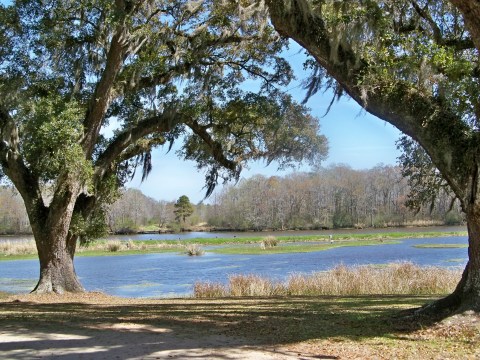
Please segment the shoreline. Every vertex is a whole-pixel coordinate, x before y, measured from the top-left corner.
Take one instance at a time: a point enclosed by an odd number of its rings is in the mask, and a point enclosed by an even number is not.
[[[208,232],[217,233],[237,233],[241,234],[248,233],[260,234],[279,233],[290,233],[313,232],[324,232],[343,233],[356,232],[375,233],[388,232],[393,229],[406,230],[414,232],[416,228],[420,232],[430,228],[462,228],[466,230],[466,225],[425,224],[417,225],[406,224],[404,225],[395,225],[383,227],[334,228],[322,227],[283,229],[264,229],[260,230],[252,229],[234,229],[210,227],[196,227],[194,226],[177,231],[168,229],[150,230],[128,231],[121,231],[108,233],[107,236],[112,237],[116,236],[155,235],[159,235],[195,233],[204,233]],[[0,233],[0,237],[10,238],[17,237],[32,237],[34,233],[20,233],[16,234],[6,233]]]

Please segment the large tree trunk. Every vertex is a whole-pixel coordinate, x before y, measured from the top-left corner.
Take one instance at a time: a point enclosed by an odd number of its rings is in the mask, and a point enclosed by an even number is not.
[[[30,207],[29,217],[37,248],[40,264],[40,278],[37,285],[32,292],[39,293],[48,293],[81,292],[85,291],[78,278],[75,272],[73,261],[76,248],[77,236],[70,233],[70,227],[75,205],[79,195],[81,184],[75,180],[65,176],[64,181],[58,185],[54,195],[48,207],[41,205],[39,210]]]
[[[81,292],[85,291],[76,274],[73,261],[74,257],[76,237],[64,236],[65,232],[56,233],[46,232],[45,234],[35,236],[40,264],[40,277],[36,286],[32,292],[37,293],[48,293]]]
[[[469,246],[468,250],[469,260],[464,270],[460,281],[453,293],[448,296],[437,301],[430,305],[423,308],[420,312],[437,314],[457,312],[462,312],[468,310],[480,311],[480,209],[478,207],[467,211],[467,221]]]

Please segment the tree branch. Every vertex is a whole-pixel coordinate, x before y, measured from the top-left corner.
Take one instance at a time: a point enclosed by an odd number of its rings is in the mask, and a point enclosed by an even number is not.
[[[476,49],[480,51],[480,1],[462,0],[448,0],[463,14],[465,24],[470,33],[472,40],[475,45]]]
[[[238,173],[238,162],[228,159],[225,155],[221,144],[213,139],[207,130],[209,126],[201,126],[197,121],[194,120],[186,122],[186,124],[196,135],[200,137],[210,150],[212,155],[216,162],[217,162],[227,169],[233,172]]]
[[[29,217],[35,216],[40,217],[46,216],[46,211],[39,186],[38,180],[26,166],[22,157],[18,151],[18,145],[19,141],[18,134],[18,130],[14,121],[4,107],[0,105],[0,130],[1,134],[0,149],[0,163],[3,170],[13,183],[23,198]]]
[[[426,9],[422,9],[415,0],[411,0],[410,2],[419,16],[425,20],[429,24],[433,34],[433,37],[436,43],[443,46],[453,47],[457,50],[461,50],[472,49],[476,47],[471,39],[445,39],[442,34],[441,30],[437,24],[433,19]]]
[[[332,61],[328,32],[322,19],[310,10],[305,0],[290,0],[290,6],[286,6],[284,1],[267,0],[273,25],[278,32],[293,39],[310,52],[320,66],[324,68],[330,76],[334,78],[350,96],[370,113],[393,125],[419,142],[425,149],[457,194],[464,192],[464,188],[461,183],[464,179],[463,176],[470,170],[463,167],[462,156],[465,156],[465,144],[469,142],[468,137],[470,133],[467,125],[451,111],[446,107],[442,106],[435,98],[427,95],[415,88],[413,84],[397,79],[394,86],[389,82],[383,82],[380,77],[376,83],[374,90],[365,89],[361,83],[362,75],[369,72],[369,64],[361,59],[356,59],[358,55],[343,47],[339,46],[337,59],[347,59],[342,61]],[[360,64],[355,69],[350,64]]]
[[[93,151],[96,142],[107,110],[112,100],[112,92],[115,80],[121,68],[128,46],[128,32],[122,25],[118,25],[115,33],[112,38],[107,58],[105,69],[92,97],[90,101],[86,116],[84,122],[85,133],[82,141],[82,145],[85,153],[89,158]]]
[[[139,154],[138,152],[132,151],[124,153],[125,150],[135,144],[141,138],[152,133],[165,133],[171,131],[180,121],[182,115],[176,112],[176,109],[172,108],[166,110],[161,114],[149,118],[139,122],[137,125],[120,133],[115,137],[104,151],[100,155],[95,163],[95,175],[97,179],[102,179],[114,163],[125,160]]]

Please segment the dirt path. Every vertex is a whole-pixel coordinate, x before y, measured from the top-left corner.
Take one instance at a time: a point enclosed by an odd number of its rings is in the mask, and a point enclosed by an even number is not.
[[[248,359],[256,360],[312,359],[308,356],[298,356],[298,354],[288,353],[269,348],[254,347],[245,345],[241,339],[221,335],[197,336],[184,336],[180,332],[171,329],[159,328],[131,323],[117,323],[107,328],[99,329],[80,329],[67,326],[63,329],[29,329],[16,326],[10,326],[0,331],[0,359],[7,359],[175,359],[217,359],[221,360]]]
[[[167,316],[163,316],[162,321],[149,321],[149,314],[138,311],[134,314],[127,310],[128,306],[142,306],[161,305],[161,300],[154,301],[111,297],[98,293],[89,293],[81,295],[47,296],[22,295],[7,299],[2,305],[10,305],[11,321],[4,322],[0,330],[0,359],[193,359],[206,359],[233,360],[237,359],[268,360],[314,359],[310,356],[291,352],[281,349],[263,345],[256,345],[254,341],[238,336],[226,335],[216,330],[212,331],[194,319],[185,322],[173,321]],[[109,312],[112,307],[118,308],[125,307],[123,316]],[[124,321],[131,319],[135,321]]]

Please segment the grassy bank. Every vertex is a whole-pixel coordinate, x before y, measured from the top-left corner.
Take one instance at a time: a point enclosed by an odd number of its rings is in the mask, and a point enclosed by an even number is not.
[[[21,349],[23,358],[37,356],[47,349],[49,355],[83,354],[90,358],[124,358],[129,351],[136,351],[131,358],[145,358],[155,356],[162,358],[196,358],[193,350],[200,347],[209,349],[201,358],[240,358],[247,358],[238,349],[261,349],[262,354],[271,354],[271,358],[313,359],[473,359],[479,356],[480,332],[478,315],[461,315],[438,322],[419,318],[404,318],[411,310],[435,299],[431,296],[380,295],[374,296],[336,296],[252,298],[180,299],[153,300],[116,298],[98,294],[43,297],[29,295],[12,298],[8,301],[0,303],[0,317],[2,332],[25,338],[32,333],[36,338],[24,345],[20,339],[12,349]],[[198,344],[191,345],[187,339],[198,339]]]
[[[391,233],[353,234],[334,234],[332,243],[329,235],[314,235],[302,236],[292,235],[275,237],[277,245],[264,250],[260,247],[266,236],[246,237],[200,238],[185,240],[130,240],[126,241],[114,240],[98,240],[87,247],[79,246],[77,250],[76,256],[96,256],[129,255],[168,252],[175,252],[184,253],[186,248],[190,245],[207,246],[218,246],[222,247],[211,251],[226,254],[253,254],[306,252],[321,251],[343,246],[364,246],[396,243],[399,239],[456,236],[466,236],[466,232],[395,232]],[[36,258],[36,247],[34,241],[6,241],[0,242],[0,260],[15,260]]]
[[[253,274],[247,275],[230,275],[228,284],[205,282],[197,282],[194,286],[194,296],[198,298],[257,296],[320,296],[324,295],[337,296],[352,296],[382,294],[387,295],[395,294],[400,295],[434,295],[447,294],[453,291],[461,277],[461,270],[438,267],[422,267],[406,262],[377,266],[372,265],[349,267],[341,265],[329,271],[316,272],[309,275],[301,274],[291,275],[284,283]]]

